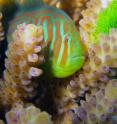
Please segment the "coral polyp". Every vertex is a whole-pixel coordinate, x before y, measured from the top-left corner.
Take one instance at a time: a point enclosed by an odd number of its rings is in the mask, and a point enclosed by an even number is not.
[[[29,124],[53,124],[51,120],[51,116],[47,113],[45,112],[41,112],[39,108],[36,108],[36,107],[32,105],[28,105],[27,107],[23,107],[23,106],[19,104],[20,105],[17,105],[11,109],[7,114],[6,112],[6,119],[8,124],[25,124],[23,123],[27,124],[31,123]]]
[[[61,120],[58,120],[58,123],[64,122],[66,124],[76,123],[81,124],[87,123],[88,124],[101,124],[105,123],[109,124],[113,124],[113,120],[112,117],[117,114],[117,103],[116,105],[117,99],[117,88],[116,83],[117,85],[117,80],[115,79],[108,81],[106,87],[105,86],[101,86],[99,90],[92,91],[92,93],[90,94],[86,94],[86,100],[81,100],[80,103],[81,105],[79,106],[75,103],[68,103],[72,106],[71,108],[67,106],[67,110],[60,116]]]
[[[116,72],[114,68],[116,68],[117,66],[116,59],[117,61],[116,54],[117,40],[116,33],[117,35],[117,30],[115,29],[111,29],[109,35],[104,34],[100,35],[99,41],[100,39],[100,44],[97,45],[96,43],[92,44],[90,49],[89,50],[89,57],[84,65],[83,69],[84,70],[80,72],[78,78],[76,77],[73,78],[76,80],[74,80],[81,88],[85,90],[85,86],[88,87],[96,87],[101,83],[97,83],[101,81],[104,83],[105,83],[110,79],[108,78],[116,76]]]
[[[6,51],[7,58],[5,61],[5,65],[6,69],[4,72],[4,80],[6,81],[2,81],[5,83],[1,83],[1,89],[0,93],[5,95],[7,96],[5,100],[7,101],[6,104],[11,104],[16,100],[17,101],[16,97],[20,99],[26,98],[29,97],[33,97],[35,94],[36,82],[34,81],[34,77],[37,77],[41,75],[43,71],[42,70],[38,68],[38,65],[43,62],[42,61],[43,56],[40,54],[39,56],[39,53],[41,50],[40,42],[41,43],[43,39],[43,31],[41,25],[37,30],[37,27],[35,25],[31,24],[25,25],[27,24],[21,24],[21,26],[20,24],[15,32],[14,32],[12,37],[13,37],[12,41],[9,43],[7,53]],[[13,95],[13,96],[16,95],[15,97],[10,97]],[[13,99],[10,101],[8,100]],[[13,94],[11,95],[8,94]],[[3,95],[2,97],[4,97]]]
[[[110,124],[113,123],[111,117],[117,114],[117,103],[116,105],[117,99],[117,88],[116,83],[117,85],[117,80],[115,79],[116,80],[112,80],[108,82],[107,81],[107,86],[105,87],[100,88],[100,90],[92,93],[91,96],[86,95],[86,103],[85,101],[81,101],[81,106],[82,107],[78,108],[78,115],[82,121],[87,123],[88,124],[93,124],[98,123],[100,124],[105,122]],[[84,116],[82,116],[83,114],[84,112]]]
[[[111,27],[112,28],[117,28],[116,20],[117,20],[116,14],[113,13],[116,13],[117,9],[117,4],[116,0],[105,0],[107,1],[100,0],[96,1],[98,0],[92,0],[87,3],[87,9],[85,10],[83,10],[82,15],[83,15],[83,19],[79,20],[81,21],[79,22],[81,27],[80,28],[81,36],[83,40],[87,47],[90,47],[90,44],[94,42],[97,42],[98,44],[98,36],[100,33],[104,33],[108,34]]]
[[[116,77],[117,73],[116,74],[117,60],[116,56],[117,38],[117,30],[115,29],[111,29],[109,35],[104,34],[102,35],[101,33],[99,40],[100,38],[100,44],[97,45],[96,43],[92,44],[91,48],[90,48],[88,56],[82,69],[69,78],[64,80],[60,80],[57,86],[56,95],[55,100],[58,106],[59,108],[59,106],[64,108],[65,105],[71,101],[76,101],[76,103],[78,98],[79,100],[79,96],[84,96],[86,91],[91,91],[91,90],[99,88],[102,84],[106,86],[108,81]]]

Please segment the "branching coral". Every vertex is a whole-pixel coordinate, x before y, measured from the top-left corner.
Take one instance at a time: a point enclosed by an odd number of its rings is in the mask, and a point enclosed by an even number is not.
[[[5,37],[4,36],[4,31],[2,23],[2,12],[0,12],[0,41],[3,41]]]
[[[77,73],[75,77],[73,77],[73,81],[72,82],[77,85],[77,87],[72,89],[76,89],[76,93],[80,89],[82,95],[89,87],[99,87],[100,81],[104,83],[108,81],[111,76],[111,78],[116,75],[115,69],[117,66],[116,60],[117,60],[116,56],[117,46],[117,38],[116,21],[117,17],[115,15],[114,17],[114,12],[116,12],[117,11],[116,6],[117,8],[117,3],[115,0],[111,1],[105,1],[105,3],[102,3],[104,2],[100,0],[98,1],[91,1],[87,4],[88,8],[83,12],[84,18],[84,19],[80,21],[81,29],[81,35],[87,48],[88,53],[88,57],[83,67],[83,70]],[[107,22],[104,22],[104,20],[107,20]],[[91,19],[93,21],[88,21]],[[85,35],[82,36],[82,33],[83,34]]]
[[[109,35],[104,35],[104,34],[100,36],[100,44],[92,44],[90,49],[89,50],[89,57],[86,62],[84,66],[82,71],[80,73],[79,71],[79,76],[73,78],[74,82],[76,82],[78,86],[79,85],[82,90],[83,88],[85,93],[85,88],[87,91],[87,87],[98,87],[100,83],[99,83],[100,81],[104,83],[105,83],[110,79],[108,78],[112,77],[116,75],[115,69],[117,66],[117,60],[116,56],[117,50],[116,51],[117,43],[117,30],[115,29],[111,29]]]
[[[6,53],[7,57],[8,57],[5,61],[5,65],[6,69],[4,72],[4,80],[6,81],[2,81],[1,85],[1,89],[0,93],[3,100],[6,95],[6,99],[5,98],[4,102],[6,101],[6,104],[12,104],[13,101],[17,102],[17,98],[21,98],[21,99],[29,97],[27,98],[29,98],[34,96],[36,90],[34,90],[36,87],[35,78],[33,77],[37,77],[41,75],[42,74],[42,70],[38,68],[39,63],[42,62],[42,57],[39,53],[41,50],[40,43],[43,39],[43,31],[41,25],[37,30],[37,27],[35,25],[31,24],[25,25],[27,24],[22,24],[20,25],[19,25],[17,30],[13,33],[13,40],[10,44],[9,42],[8,50]]]
[[[98,35],[101,33],[109,33],[110,28],[116,28],[117,26],[116,22],[117,18],[116,14],[115,14],[117,11],[117,1],[115,0],[92,0],[87,3],[87,9],[85,10],[83,10],[82,15],[83,15],[83,19],[81,19],[79,23],[80,23],[80,34],[82,38],[82,39],[88,48],[89,48],[91,43],[98,42]]]
[[[69,14],[75,22],[77,25],[81,17],[81,13],[83,9],[85,9],[86,6],[85,6],[88,1],[89,0],[71,0],[73,1],[69,0],[61,0],[60,3],[59,8],[63,9],[63,10]]]
[[[93,92],[89,95],[90,94],[86,94],[86,101],[80,101],[81,105],[79,106],[76,105],[76,103],[68,103],[71,105],[67,106],[67,109],[64,108],[64,111],[62,115],[60,116],[61,120],[57,120],[57,124],[61,123],[59,122],[64,122],[66,124],[71,124],[73,123],[78,124],[82,123],[81,124],[87,123],[85,124],[99,124],[106,123],[110,124],[114,122],[113,121],[112,117],[117,114],[117,103],[116,105],[117,99],[117,80],[115,79],[113,79],[108,82],[106,87],[102,85],[98,91],[91,91]],[[73,107],[70,107],[71,106]]]
[[[60,0],[43,0],[45,3],[51,6],[56,6],[57,8],[57,6],[60,2]]]
[[[21,105],[19,105],[21,104],[17,105],[8,112],[7,111],[6,116],[7,124],[25,124],[23,123],[27,124],[31,123],[29,124],[53,124],[51,120],[51,116],[47,113],[45,112],[41,112],[40,109],[35,107],[36,106],[30,105],[29,106],[25,108]]]
[[[4,124],[5,123],[1,120],[0,119],[0,124]]]
[[[86,3],[90,0],[44,0],[44,2],[50,5],[55,6],[58,8],[62,9],[63,10],[70,15],[70,17],[74,20],[77,25],[79,24],[79,20],[81,19],[81,14],[82,10],[84,10],[86,6]]]
[[[87,58],[82,70],[78,72],[71,77],[67,80],[63,81],[60,81],[59,86],[57,86],[62,88],[58,88],[57,93],[59,97],[57,101],[62,101],[58,103],[64,106],[64,104],[68,102],[71,99],[76,99],[80,96],[84,94],[85,94],[85,92],[94,88],[100,87],[101,83],[106,84],[109,80],[115,76],[116,76],[116,72],[115,70],[117,66],[116,59],[117,61],[116,55],[117,43],[117,39],[116,20],[116,15],[115,18],[111,16],[111,12],[116,11],[116,7],[117,3],[116,1],[114,1],[108,5],[109,4],[106,4],[110,1],[105,1],[107,3],[102,3],[103,1],[99,1],[101,0],[97,1],[91,1],[87,4],[88,8],[82,13],[84,14],[85,12],[85,14],[84,18],[81,22],[81,28],[83,31],[87,33],[88,34],[81,38],[86,41],[84,41],[87,48]],[[96,36],[97,38],[93,37],[95,36],[93,31],[94,31],[93,27],[96,27],[96,24],[91,21],[86,21],[85,19],[87,19],[91,18],[94,20],[95,20],[94,16],[95,14],[100,22],[104,16],[105,20],[108,18],[106,23],[109,22],[109,24],[104,24],[108,26],[107,27],[105,26],[107,33],[103,32],[100,28],[100,32],[99,33],[99,29],[97,28],[95,32],[98,30],[98,32]],[[91,27],[85,24],[86,23],[91,23],[95,24]],[[98,27],[100,27],[100,23],[98,21]],[[98,15],[101,13],[102,11],[102,13],[101,17]],[[89,10],[92,10],[92,13],[89,12]],[[91,16],[87,14],[87,11],[90,15],[91,13]],[[88,29],[86,30],[85,31],[85,26]],[[92,4],[93,8],[90,7]],[[81,36],[82,34],[84,32],[81,32]],[[105,7],[107,8],[105,11]],[[92,32],[88,32],[88,30],[90,31]],[[86,39],[84,39],[85,37],[86,37]],[[89,39],[87,39],[87,38],[91,38]],[[97,4],[94,3],[96,2]],[[114,9],[109,9],[112,8]],[[102,25],[105,23],[101,24]],[[110,15],[110,19],[109,17]],[[114,28],[115,26],[115,30]]]
[[[80,28],[82,39],[84,42],[87,48],[87,58],[82,70],[74,74],[72,78],[70,77],[69,79],[62,82],[58,83],[60,88],[58,88],[57,92],[56,102],[59,108],[61,116],[60,117],[64,115],[63,113],[65,112],[65,121],[62,117],[62,122],[70,124],[73,123],[70,121],[66,122],[67,118],[71,118],[70,120],[72,120],[72,115],[73,116],[75,117],[76,115],[70,112],[66,113],[66,111],[76,106],[76,103],[79,103],[78,98],[79,100],[79,96],[84,95],[86,91],[92,91],[95,89],[100,89],[102,85],[106,86],[107,85],[106,93],[108,92],[109,93],[111,94],[108,98],[108,102],[110,99],[110,102],[113,95],[110,93],[114,89],[107,83],[111,82],[110,80],[116,76],[116,72],[117,62],[116,64],[117,59],[116,57],[117,49],[116,51],[117,45],[117,36],[116,21],[117,19],[114,13],[115,12],[117,12],[117,2],[115,1],[106,1],[103,3],[104,1],[98,0],[100,1],[91,1],[87,4],[88,8],[84,11],[83,12],[84,19],[80,21],[81,28]],[[93,111],[94,111],[97,117],[97,121],[99,124],[104,122],[100,122],[100,118],[102,118],[101,114],[107,114],[107,108],[110,108],[112,104],[108,104],[106,109],[104,108],[104,111],[98,111],[97,107],[95,112],[93,107]],[[86,120],[86,123],[95,123],[90,121],[92,120]],[[83,118],[78,119],[78,115],[75,119],[75,121],[77,120],[78,121]],[[101,101],[98,100],[94,102],[98,103],[97,104]],[[82,117],[83,113],[79,113],[79,117],[81,115]],[[109,92],[107,89],[108,89],[109,86],[111,90]],[[103,103],[102,107],[104,107],[104,101],[102,101]],[[90,116],[90,109],[89,111],[88,109],[89,115],[87,116]],[[73,105],[69,108],[69,104]],[[90,98],[87,97],[87,102]],[[103,90],[98,91],[102,93]],[[114,100],[116,100],[117,98],[116,99],[116,94]],[[117,93],[117,90],[115,90],[115,93]],[[81,109],[82,107],[84,105],[81,105]],[[64,85],[61,84],[64,82]],[[73,103],[74,101],[74,104],[70,104]],[[107,20],[107,22],[104,21]],[[83,120],[85,120],[84,117]]]
[[[82,70],[78,72],[71,77],[67,79],[63,80],[60,80],[58,83],[58,89],[56,89],[56,93],[57,93],[55,98],[57,98],[55,101],[62,107],[70,101],[77,100],[79,97],[84,95],[86,91],[89,91],[93,89],[94,88],[99,88],[102,84],[106,86],[107,82],[116,76],[116,72],[115,68],[117,67],[116,63],[117,61],[116,55],[117,39],[117,31],[116,29],[112,29],[111,31],[110,29],[110,33],[111,34],[107,35],[104,34],[100,36],[100,45],[92,44],[92,47],[90,48],[90,52],[88,57],[84,65]]]
[[[109,122],[110,123],[108,119],[111,119],[111,115],[112,116],[117,114],[117,103],[116,105],[117,99],[117,80],[115,79],[112,80],[108,82],[106,87],[100,88],[100,90],[96,92],[92,92],[91,96],[87,96],[86,94],[86,102],[82,101],[81,103],[81,107],[78,110],[78,115],[82,121],[86,122],[88,124],[92,124],[97,123],[101,124],[103,122],[107,122],[105,123]]]
[[[8,106],[13,104],[11,103],[17,103],[15,102],[20,103],[22,102],[19,95],[17,90],[13,87],[12,88],[11,84],[7,83],[6,81],[1,79],[0,82],[0,99],[1,103],[0,104],[5,106],[10,107]]]

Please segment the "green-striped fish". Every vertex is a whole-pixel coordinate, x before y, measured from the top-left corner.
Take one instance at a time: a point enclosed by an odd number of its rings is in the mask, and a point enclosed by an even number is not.
[[[35,24],[38,26],[43,25],[44,33],[44,43],[43,43],[45,48],[47,47],[49,49],[46,49],[48,51],[43,54],[47,54],[48,52],[48,58],[45,63],[46,70],[50,71],[53,75],[53,76],[63,78],[61,77],[66,77],[72,74],[82,67],[84,60],[84,49],[79,37],[79,34],[72,20],[62,11],[56,8],[51,7],[44,5],[38,0],[25,0],[20,2],[22,2],[22,3],[20,8],[16,14],[15,18],[14,18],[10,24],[8,35],[8,39],[14,31],[19,24],[23,23],[30,24],[28,23]]]

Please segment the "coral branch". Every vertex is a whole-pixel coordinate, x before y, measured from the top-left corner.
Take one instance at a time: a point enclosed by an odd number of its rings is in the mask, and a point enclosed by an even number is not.
[[[100,36],[100,44],[92,44],[92,46],[89,51],[89,55],[83,67],[83,69],[78,72],[71,77],[67,79],[63,80],[60,80],[58,83],[58,87],[57,85],[55,86],[59,88],[56,91],[57,97],[55,97],[55,100],[58,106],[60,106],[64,108],[64,104],[65,105],[70,101],[77,101],[77,98],[78,100],[80,96],[84,96],[85,92],[90,91],[96,88],[98,88],[102,85],[106,85],[108,81],[115,77],[117,74],[116,74],[117,62],[116,52],[117,42],[117,31],[116,29],[112,29],[111,31],[110,29],[110,33],[111,34],[107,35],[104,34]]]
[[[7,52],[6,53],[7,57],[8,57],[5,61],[5,65],[6,69],[4,72],[4,83],[2,83],[4,86],[0,92],[0,96],[4,98],[4,96],[2,94],[5,94],[6,98],[4,101],[5,103],[5,100],[7,104],[12,104],[13,101],[17,101],[16,97],[18,97],[20,99],[33,98],[31,97],[35,96],[37,84],[36,81],[36,77],[39,77],[42,73],[43,71],[38,67],[41,62],[42,64],[42,55],[40,54],[41,48],[40,44],[43,39],[40,37],[43,37],[43,31],[41,25],[38,29],[35,25],[31,24],[25,25],[27,24],[20,24],[17,29],[13,34],[13,41],[9,43]],[[10,102],[9,99],[12,99]],[[12,92],[12,95],[8,95],[11,94]],[[12,96],[16,95],[15,96],[15,97]],[[1,102],[3,102],[2,100]]]
[[[98,42],[98,35],[101,33],[109,33],[107,32],[111,29],[109,28],[116,28],[117,26],[116,27],[116,22],[117,16],[114,15],[117,15],[113,13],[116,13],[117,9],[117,1],[115,0],[90,0],[87,4],[87,9],[83,10],[82,13],[83,19],[81,19],[79,23],[80,23],[80,34],[82,38],[82,39],[86,45],[88,49],[89,47],[90,49],[90,44],[96,42]]]
[[[110,122],[112,118],[110,117],[117,114],[117,103],[116,105],[117,99],[117,80],[115,79],[116,80],[112,79],[114,80],[109,81],[106,87],[100,88],[100,90],[96,92],[92,92],[91,96],[87,95],[86,98],[86,102],[82,101],[81,103],[81,107],[78,110],[78,115],[82,121],[87,123],[88,124],[100,123],[100,124],[104,122],[109,123],[109,124],[113,122]],[[86,112],[84,116],[81,115],[83,115],[82,111],[85,111]]]
[[[86,3],[90,0],[45,0],[43,1],[49,5],[53,6],[57,6],[55,7],[59,8],[63,10],[67,13],[68,13],[68,14],[74,21],[78,26],[79,24],[79,20],[81,19],[81,15],[82,9],[83,11],[86,7]]]
[[[76,103],[70,102],[69,101],[69,106],[64,107],[63,112],[63,113],[59,115],[59,119],[57,119],[56,118],[55,123],[60,124],[58,123],[62,122],[70,124],[72,123],[79,124],[85,124],[83,123],[90,124],[101,124],[105,123],[109,124],[113,124],[113,116],[117,115],[117,81],[116,79],[112,79],[112,80],[108,82],[106,87],[100,87],[100,90],[96,91],[91,91],[93,92],[89,95],[90,94],[86,94],[86,101],[83,100],[79,102],[82,104],[78,106]]]
[[[104,35],[106,34],[101,35],[99,39],[100,39],[100,44],[93,43],[91,46],[91,48],[89,50],[89,56],[85,64],[84,65],[83,70],[77,74],[76,75],[75,77],[73,77],[73,81],[82,89],[83,93],[91,87],[98,87],[101,83],[106,84],[107,81],[117,75],[115,70],[117,67],[117,59],[116,55],[117,51],[116,52],[117,42],[117,30],[115,29],[111,29],[109,35]],[[79,75],[80,76],[76,76],[78,75]]]
[[[4,32],[2,22],[2,15],[3,17],[2,12],[0,12],[0,41],[3,41],[5,37],[4,36]]]
[[[17,105],[8,112],[6,114],[7,123],[10,124],[25,124],[23,123],[27,124],[31,123],[29,124],[53,124],[51,120],[51,116],[47,113],[45,112],[41,112],[40,109],[39,109],[32,105],[29,105],[29,106],[25,108],[21,105]]]

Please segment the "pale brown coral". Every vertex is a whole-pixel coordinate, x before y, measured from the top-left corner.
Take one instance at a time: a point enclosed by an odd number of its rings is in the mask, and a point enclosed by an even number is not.
[[[79,107],[78,111],[78,115],[82,121],[87,123],[88,124],[93,124],[98,123],[100,124],[105,122],[110,124],[112,120],[111,121],[111,116],[116,115],[117,113],[117,103],[116,105],[117,99],[117,80],[115,79],[112,80],[108,82],[106,87],[103,87],[99,89],[101,90],[94,92],[93,91],[90,97],[90,95],[86,95],[86,102],[84,101],[81,102],[81,107]],[[82,116],[82,111],[84,111],[84,116]]]
[[[63,9],[63,10],[69,14],[75,22],[77,25],[79,21],[80,17],[81,19],[81,14],[82,10],[87,6],[85,6],[88,1],[89,0],[61,0],[60,3],[59,8]]]
[[[3,16],[1,11],[0,13],[0,41],[3,41],[5,37],[4,36],[4,31],[2,23],[2,20]]]
[[[93,38],[92,40],[92,34],[94,30],[94,29],[96,26],[96,22],[98,17],[100,13],[101,12],[108,7],[109,3],[113,1],[111,0],[103,0],[105,1],[101,0],[90,0],[87,4],[87,9],[83,10],[82,12],[83,20],[82,18],[79,22],[80,26],[80,35],[82,39],[87,47],[87,48],[91,46],[89,45],[93,42],[95,42]]]
[[[117,49],[116,51],[117,45],[117,30],[115,29],[111,29],[110,32],[110,34],[108,35],[103,34],[99,36],[100,43],[99,44],[95,44],[95,43],[91,45],[91,47],[88,52],[89,52],[88,59],[87,58],[86,62],[83,67],[83,70],[79,72],[73,78],[73,82],[77,84],[75,85],[79,85],[73,90],[79,91],[79,86],[81,90],[81,94],[82,94],[86,91],[91,87],[95,88],[100,86],[100,84],[102,83],[107,84],[105,83],[109,81],[108,80],[116,75],[115,69],[117,66],[117,56],[116,58]],[[101,81],[101,83],[99,82]],[[77,88],[78,86],[78,90]]]
[[[62,122],[64,122],[66,124],[85,124],[83,123],[90,124],[102,124],[106,123],[109,124],[113,124],[113,119],[112,117],[117,114],[117,103],[116,105],[117,99],[117,80],[115,79],[113,79],[109,81],[106,86],[101,86],[99,90],[92,91],[92,93],[90,94],[86,94],[86,101],[82,100],[80,102],[81,105],[77,105],[76,103],[71,102],[70,101],[69,106],[66,106],[67,108],[65,111],[65,107],[63,112],[58,119],[55,120],[55,123],[58,124]],[[72,107],[69,107],[70,106]]]
[[[56,91],[55,102],[56,100],[57,105],[61,107],[62,108],[70,101],[77,101],[77,100],[80,96],[84,96],[85,92],[90,91],[96,88],[99,88],[102,84],[105,85],[106,85],[108,81],[116,76],[116,72],[115,69],[117,66],[116,48],[117,46],[117,31],[116,29],[112,29],[111,28],[109,36],[104,34],[100,36],[100,44],[92,44],[92,45],[89,51],[89,55],[88,58],[87,58],[82,70],[79,71],[71,77],[67,79],[63,80],[59,80],[57,84],[59,84],[55,86],[59,88]]]
[[[13,34],[13,41],[9,43],[7,52],[6,53],[7,57],[8,57],[5,61],[5,65],[6,69],[4,72],[4,80],[5,84],[3,83],[0,85],[5,87],[1,87],[2,90],[0,92],[0,94],[4,94],[5,94],[6,98],[4,101],[9,104],[12,104],[13,100],[17,102],[16,96],[17,97],[20,99],[22,99],[29,98],[35,96],[37,84],[36,83],[35,77],[39,77],[42,73],[43,71],[38,67],[41,62],[42,64],[43,58],[40,53],[41,49],[40,43],[43,39],[43,30],[41,26],[38,29],[35,25],[31,24],[25,25],[27,24],[20,24],[17,29]],[[3,100],[4,99],[4,95],[3,95],[0,95],[1,97],[3,96]],[[11,96],[9,96],[9,95],[11,91]],[[13,99],[10,101],[8,100]],[[14,95],[15,97],[13,97]]]
[[[1,100],[0,106],[1,104],[8,107],[11,106],[12,103],[22,103],[22,101],[21,100],[18,92],[17,89],[16,89],[9,84],[4,80],[1,79],[0,82],[0,102]]]
[[[0,119],[0,124],[4,124],[5,123],[1,120]]]
[[[29,124],[53,124],[52,119],[51,121],[51,117],[48,113],[44,112],[41,112],[39,108],[37,108],[33,105],[30,105],[26,107],[21,106],[23,105],[17,104],[16,103],[15,107],[13,107],[10,111],[6,113],[6,119],[8,124],[25,124],[23,123],[27,124],[31,123]]]
[[[63,10],[72,18],[77,25],[79,25],[79,21],[81,18],[81,14],[82,10],[84,10],[86,6],[86,3],[90,0],[45,0],[43,1],[49,5],[54,6]]]
[[[59,5],[60,0],[44,0],[45,3],[51,6],[56,6],[57,8],[58,3]]]

